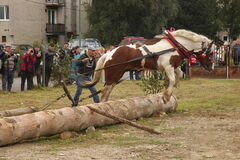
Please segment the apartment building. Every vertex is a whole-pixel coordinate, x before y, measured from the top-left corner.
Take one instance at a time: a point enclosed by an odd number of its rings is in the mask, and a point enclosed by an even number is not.
[[[31,44],[35,41],[39,41],[45,43],[51,41],[56,41],[62,44],[69,37],[73,36],[75,37],[81,35],[87,31],[89,26],[87,19],[86,6],[91,4],[93,0],[0,0],[0,44]]]

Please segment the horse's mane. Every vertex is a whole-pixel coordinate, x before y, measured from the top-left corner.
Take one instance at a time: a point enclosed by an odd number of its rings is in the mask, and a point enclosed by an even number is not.
[[[209,43],[212,41],[205,36],[198,34],[194,33],[194,32],[182,29],[181,29],[171,32],[172,35],[176,37],[183,37],[190,40],[194,42],[209,42]],[[161,38],[164,36],[160,35],[156,35],[158,36],[155,36],[155,38]]]

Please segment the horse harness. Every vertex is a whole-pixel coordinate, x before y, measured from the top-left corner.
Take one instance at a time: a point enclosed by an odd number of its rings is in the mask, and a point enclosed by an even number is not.
[[[203,49],[203,50],[198,52],[190,51],[187,49],[177,41],[174,37],[170,32],[166,31],[163,35],[164,38],[161,39],[167,39],[169,43],[174,47],[169,49],[168,49],[157,52],[153,52],[149,51],[149,50],[145,45],[141,46],[146,53],[147,53],[147,55],[141,56],[125,62],[115,64],[105,67],[95,70],[88,72],[89,73],[95,72],[98,71],[105,69],[110,68],[121,65],[137,61],[147,58],[154,58],[167,53],[173,52],[177,50],[179,54],[180,54],[182,59],[188,58],[188,60],[190,56],[198,54],[198,53],[205,54],[209,57],[209,52],[210,54],[211,50],[212,43],[210,44],[208,48]]]
[[[212,46],[214,41],[211,42],[207,48],[205,48],[202,50],[198,52],[190,51],[184,47],[181,43],[179,43],[169,31],[165,31],[163,34],[163,38],[164,36],[172,46],[177,49],[178,52],[184,60],[185,58],[189,59],[191,55],[192,56],[195,56],[201,54],[205,54],[208,60],[210,56],[211,48]]]

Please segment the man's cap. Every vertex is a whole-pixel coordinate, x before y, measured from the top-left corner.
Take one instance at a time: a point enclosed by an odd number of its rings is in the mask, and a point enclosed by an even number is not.
[[[5,47],[11,47],[11,44],[6,44]]]
[[[89,50],[95,51],[96,49],[93,47],[89,46],[88,49]]]

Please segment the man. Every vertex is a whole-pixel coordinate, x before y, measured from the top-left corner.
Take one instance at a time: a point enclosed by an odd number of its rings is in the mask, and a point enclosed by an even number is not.
[[[24,91],[25,86],[25,82],[27,78],[27,89],[30,90],[33,88],[33,84],[34,70],[34,65],[36,61],[36,55],[35,57],[34,52],[32,48],[29,48],[25,55],[23,57],[21,68],[21,91]]]
[[[18,77],[22,76],[21,75],[21,69],[22,59],[24,55],[26,52],[26,48],[24,47],[19,47],[18,54],[19,54],[18,61],[16,65],[16,69]]]
[[[1,64],[2,82],[2,89],[5,91],[11,91],[14,78],[14,72],[16,68],[16,64],[18,60],[18,55],[15,55],[11,50],[11,45],[6,45],[5,50],[5,52],[3,52],[0,54]]]
[[[95,57],[95,49],[93,48],[89,48],[76,62],[79,68],[78,67],[77,80],[77,90],[74,97],[74,102],[73,107],[77,106],[79,101],[79,98],[81,94],[83,86],[81,85],[84,83],[88,81],[91,81],[91,76],[93,73],[92,71],[95,69],[96,65],[96,61],[94,55]],[[95,103],[99,103],[100,102],[99,97],[100,96],[96,95],[92,97]],[[90,87],[89,89],[91,92],[93,94],[97,92],[95,88],[96,87]]]
[[[51,44],[49,44],[47,52],[44,54],[46,55],[45,58],[46,67],[45,68],[45,85],[47,88],[50,80],[50,79],[52,71],[53,64],[53,60],[54,56],[60,57],[59,56],[59,55],[55,50],[55,46],[52,42]]]
[[[80,52],[80,48],[81,47],[77,46],[73,49],[75,49],[75,51],[74,55],[71,56],[72,60],[72,65],[71,63],[72,70],[71,77],[76,83],[77,79],[77,72],[79,67],[78,66],[76,63],[76,62],[81,56]]]
[[[65,42],[63,47],[60,51],[60,58],[64,58],[65,56],[70,54],[70,51],[68,42]]]
[[[36,58],[36,61],[34,65],[35,69],[35,73],[37,78],[37,82],[38,86],[41,86],[41,66],[40,66],[42,59],[42,54],[40,50],[40,46],[39,45],[35,45],[34,48],[34,54]]]

